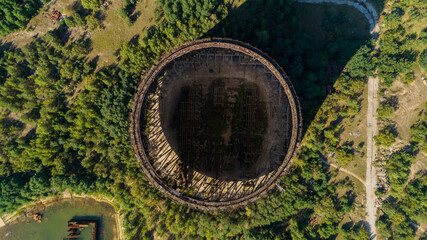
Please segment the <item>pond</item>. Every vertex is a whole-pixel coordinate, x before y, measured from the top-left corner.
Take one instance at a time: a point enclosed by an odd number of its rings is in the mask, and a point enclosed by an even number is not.
[[[0,239],[15,240],[23,240],[27,239],[36,240],[58,240],[65,239],[67,235],[67,224],[69,220],[97,220],[99,223],[99,234],[98,239],[107,240],[117,239],[117,228],[115,218],[115,210],[113,206],[107,203],[97,201],[91,198],[74,198],[70,199],[63,199],[51,205],[44,207],[38,211],[42,216],[41,224],[34,220],[32,215],[27,217],[21,216],[19,220],[8,224],[0,229]],[[91,225],[83,230],[78,240],[91,240]]]

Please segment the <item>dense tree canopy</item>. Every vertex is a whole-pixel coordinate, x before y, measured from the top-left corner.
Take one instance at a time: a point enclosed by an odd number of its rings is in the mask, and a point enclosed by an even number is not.
[[[373,74],[373,70],[384,62],[379,71],[384,77],[408,72],[418,55],[417,51],[409,47],[405,49],[405,55],[398,55],[393,42],[398,35],[406,33],[397,19],[401,19],[399,11],[394,9],[388,20],[392,30],[381,41],[381,51],[372,62],[372,41],[365,42],[346,37],[339,28],[333,29],[324,24],[328,36],[321,47],[313,48],[315,37],[298,25],[292,1],[251,1],[235,11],[221,0],[183,0],[175,1],[157,0],[156,24],[142,33],[139,39],[123,44],[119,52],[120,64],[100,68],[95,71],[96,66],[85,58],[91,49],[88,38],[66,43],[67,27],[84,26],[95,28],[99,23],[94,16],[77,13],[65,19],[65,24],[22,48],[4,48],[0,53],[0,205],[1,213],[10,212],[25,203],[44,196],[57,194],[67,189],[76,193],[100,193],[113,197],[122,206],[126,234],[133,239],[160,237],[165,238],[211,238],[284,239],[329,239],[341,234],[346,239],[366,239],[366,229],[353,226],[340,227],[345,214],[354,210],[355,194],[350,181],[340,182],[333,180],[333,174],[320,159],[333,151],[339,163],[344,164],[352,161],[355,152],[349,144],[340,145],[341,121],[358,115],[360,108],[360,97],[366,82],[366,77]],[[234,211],[214,213],[197,211],[170,201],[147,183],[134,158],[128,135],[128,117],[133,93],[142,76],[162,54],[186,41],[209,36],[231,37],[247,42],[265,51],[287,71],[301,99],[306,123],[305,138],[291,171],[280,182],[284,192],[275,191],[251,205]],[[394,236],[403,236],[407,221],[399,222],[401,215],[411,214],[410,206],[423,201],[418,189],[424,182],[411,182],[410,186],[404,186],[412,158],[405,152],[398,152],[387,165],[395,191],[408,195],[401,213],[385,221],[386,226],[392,226]],[[86,9],[98,10],[101,0],[86,0],[81,2]],[[391,109],[384,109],[382,116],[390,118]],[[414,142],[423,142],[420,134],[414,134]],[[130,8],[127,4],[135,1],[124,1],[123,12]],[[423,130],[422,125],[416,125],[413,131]],[[399,39],[399,47],[409,43]],[[332,66],[338,71],[327,71]]]
[[[38,0],[17,1],[15,0],[0,0],[0,35],[5,35],[22,28],[26,26],[27,22],[34,16],[37,14],[38,10],[41,6],[41,2],[47,2],[47,0],[38,1]]]
[[[425,199],[426,195],[427,184],[425,172],[417,174],[416,178],[410,181],[406,187],[400,193],[400,195],[395,195],[387,200],[383,206],[383,210],[384,214],[382,214],[377,222],[377,226],[380,228],[380,232],[383,237],[391,239],[412,239],[415,237],[416,227],[416,222],[425,220],[427,207],[423,201]]]
[[[418,121],[412,126],[411,127],[410,131],[411,131],[412,136],[411,140],[418,144],[421,150],[427,153],[427,102],[424,108],[421,112],[420,112]]]
[[[423,51],[420,55],[419,59],[419,63],[422,68],[424,68],[425,71],[427,71],[427,49]]]
[[[418,36],[409,30],[408,25],[413,24],[410,22],[417,19],[415,16],[419,16],[421,18],[422,13],[421,12],[427,8],[427,2],[422,0],[412,0],[414,1],[403,2],[399,2],[391,5],[390,12],[384,17],[385,31],[381,36],[379,44],[380,48],[379,56],[375,57],[375,64],[386,85],[390,86],[399,74],[405,74],[411,71],[418,59],[418,63],[423,67],[425,57],[423,56],[423,52],[427,47],[424,39],[421,34]],[[404,20],[403,17],[405,12],[409,12],[414,17]]]

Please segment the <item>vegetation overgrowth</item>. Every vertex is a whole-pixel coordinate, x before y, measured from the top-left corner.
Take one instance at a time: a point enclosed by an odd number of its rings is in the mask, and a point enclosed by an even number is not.
[[[416,237],[417,222],[423,222],[426,217],[426,207],[424,203],[426,196],[427,180],[425,171],[417,174],[415,178],[410,181],[404,188],[401,183],[397,183],[393,181],[391,186],[394,193],[392,196],[387,198],[382,207],[382,213],[377,222],[377,226],[380,230],[381,237],[391,239],[412,239]],[[395,174],[399,174],[399,171],[394,171]]]
[[[401,73],[407,73],[420,52],[408,47],[404,55],[387,50],[387,40],[403,32],[385,34],[380,43],[382,51],[376,56],[372,56],[373,41],[356,40],[343,34],[339,28],[332,28],[330,24],[323,24],[328,37],[321,49],[312,49],[314,36],[300,27],[293,12],[294,2],[281,0],[249,1],[236,10],[221,0],[192,1],[188,0],[173,1],[157,0],[156,23],[152,28],[143,31],[139,39],[123,44],[119,52],[120,64],[105,67],[95,72],[95,62],[89,62],[84,58],[90,50],[90,39],[84,38],[69,44],[64,37],[69,28],[86,18],[76,16],[62,26],[21,49],[3,46],[0,55],[0,104],[2,111],[0,122],[0,213],[9,213],[24,203],[45,196],[59,193],[67,189],[77,193],[100,193],[112,197],[121,204],[127,236],[131,239],[162,237],[197,239],[227,238],[268,239],[274,238],[325,239],[334,238],[339,234],[346,239],[366,235],[366,230],[359,224],[350,222],[342,225],[345,214],[354,210],[356,195],[350,180],[332,180],[334,175],[321,160],[322,156],[334,152],[341,164],[352,160],[353,148],[351,143],[340,144],[341,123],[344,118],[353,118],[360,110],[360,96],[368,76],[372,76],[376,67],[387,82],[397,75],[389,69],[397,69]],[[167,51],[187,41],[209,36],[230,37],[250,43],[266,52],[285,68],[294,84],[302,103],[305,122],[305,137],[291,171],[280,182],[284,192],[273,192],[255,203],[244,208],[229,212],[201,212],[172,202],[150,186],[139,169],[129,142],[128,119],[132,96],[141,77],[156,60]],[[100,1],[84,1],[88,8],[95,10]],[[404,10],[411,12],[420,1],[412,1]],[[327,72],[329,64],[337,67],[339,71]],[[407,196],[419,196],[406,187]],[[325,94],[328,85],[333,86],[334,91]],[[413,182],[414,189],[418,189],[419,183]]]
[[[411,239],[415,237],[416,227],[416,223],[425,222],[425,214],[427,207],[422,203],[426,196],[427,181],[425,170],[415,173],[415,178],[409,179],[412,164],[416,161],[416,155],[421,151],[426,151],[425,146],[425,142],[427,134],[426,114],[427,106],[427,102],[426,105],[419,115],[419,119],[411,128],[412,137],[411,138],[411,145],[407,146],[399,151],[393,153],[387,161],[385,166],[390,186],[390,190],[381,189],[378,194],[386,199],[379,219],[377,225],[380,229],[381,237],[395,239]]]
[[[425,152],[426,154],[427,152],[427,102],[424,108],[421,112],[420,112],[418,121],[412,126],[410,130],[412,135],[411,141],[418,146],[420,150]]]
[[[385,168],[390,188],[381,188],[377,191],[377,195],[384,199],[377,224],[380,239],[412,239],[416,238],[417,225],[421,223],[425,224],[426,205],[422,202],[426,197],[426,171],[422,170],[411,174],[411,165],[417,161],[417,155],[426,150],[427,127],[426,122],[426,108],[420,112],[418,121],[410,128],[411,134],[410,144],[395,150],[395,139],[397,135],[394,111],[399,107],[396,98],[384,99],[378,110],[378,116],[382,126],[376,140],[378,146],[382,149],[389,149],[390,154],[385,154]],[[378,54],[374,58],[377,69],[385,87],[390,87],[399,76],[405,84],[411,84],[414,80],[414,72],[418,65],[426,69],[425,59],[427,45],[426,38],[426,16],[427,2],[415,0],[416,1],[390,1],[385,11],[383,20],[384,26],[380,37]],[[414,179],[409,177],[415,175]]]
[[[7,0],[0,0],[0,35],[5,35],[25,27],[29,20],[37,14],[43,3],[47,3],[49,0],[29,0],[25,1]]]
[[[425,27],[427,3],[422,0],[414,0],[412,1],[389,1],[389,7],[385,12],[385,16],[383,20],[385,25],[384,30],[381,34],[379,44],[380,49],[379,53],[374,59],[374,61],[380,77],[383,79],[385,86],[390,86],[399,75],[409,74],[417,63],[423,67],[425,67],[426,31]],[[421,23],[421,28],[417,25]]]

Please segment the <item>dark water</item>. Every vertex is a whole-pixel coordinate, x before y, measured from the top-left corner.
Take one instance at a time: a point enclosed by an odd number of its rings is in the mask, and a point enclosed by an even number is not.
[[[24,240],[28,239],[35,240],[63,240],[67,235],[67,222],[72,219],[81,220],[98,220],[100,224],[100,231],[99,240],[117,239],[117,228],[114,215],[115,211],[114,207],[107,203],[102,202],[98,202],[92,199],[77,198],[73,198],[73,200],[65,199],[46,207],[44,210],[39,211],[43,216],[42,223],[38,223],[30,216],[26,218],[20,218],[18,223],[10,223],[0,229],[0,239],[15,240]],[[83,230],[79,240],[89,240],[91,236],[91,228],[89,227]]]

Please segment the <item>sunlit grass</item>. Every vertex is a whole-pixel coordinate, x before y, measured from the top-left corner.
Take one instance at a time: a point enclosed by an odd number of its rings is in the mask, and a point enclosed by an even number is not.
[[[116,58],[114,54],[120,47],[123,42],[127,42],[137,35],[141,35],[142,31],[154,25],[153,19],[155,6],[155,0],[148,0],[144,1],[137,2],[134,14],[141,14],[139,16],[132,26],[128,26],[123,19],[120,18],[118,14],[118,9],[122,7],[122,1],[114,1],[105,14],[105,20],[101,21],[105,25],[105,29],[101,30],[96,30],[93,32],[91,37],[93,50],[91,52],[88,57],[93,58],[98,55],[99,57],[98,65],[106,65],[114,63]]]

